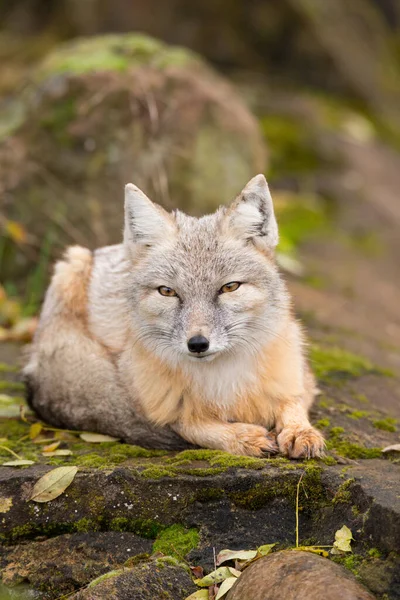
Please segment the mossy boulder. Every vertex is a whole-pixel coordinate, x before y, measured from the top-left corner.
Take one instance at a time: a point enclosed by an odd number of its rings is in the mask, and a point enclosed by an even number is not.
[[[21,223],[27,232],[26,238],[7,242],[2,250],[1,281],[14,280],[28,273],[30,267],[68,243],[78,243],[93,247],[120,241],[123,216],[123,185],[131,180],[144,189],[148,195],[169,209],[178,207],[192,214],[213,210],[220,204],[232,200],[247,180],[266,167],[264,143],[257,122],[233,88],[197,56],[186,50],[169,47],[151,38],[137,34],[103,36],[78,40],[56,49],[32,73],[31,80],[22,92],[2,112],[0,123],[0,148],[1,212],[6,219]]]

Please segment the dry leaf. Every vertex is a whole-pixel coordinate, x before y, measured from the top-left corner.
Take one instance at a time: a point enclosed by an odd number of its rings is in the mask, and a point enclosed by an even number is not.
[[[272,548],[277,544],[273,543],[272,544],[268,544],[260,546],[257,550],[260,555],[263,556],[268,555],[272,550]]]
[[[69,456],[73,454],[71,450],[67,449],[59,449],[54,451],[44,452],[43,451],[42,456],[48,457],[65,456]]]
[[[29,432],[29,436],[31,440],[33,440],[38,437],[41,432],[43,428],[42,424],[40,423],[35,423],[31,425]]]
[[[220,600],[232,587],[238,578],[234,577],[230,577],[223,581],[220,587],[216,597],[216,600]]]
[[[47,502],[53,500],[63,493],[73,480],[78,470],[77,466],[69,466],[67,467],[59,467],[48,472],[36,482],[29,500],[32,500],[36,502]]]
[[[20,459],[15,459],[17,460],[8,461],[4,463],[2,463],[2,466],[8,466],[12,467],[19,466],[25,466],[34,464],[34,461],[30,460]]]
[[[232,560],[246,561],[251,560],[257,556],[257,551],[253,550],[243,551],[237,550],[233,550],[225,549],[218,554],[216,562],[217,566],[227,561]]]
[[[207,589],[203,589],[195,592],[185,599],[186,600],[208,600],[209,598],[208,590]]]
[[[80,438],[83,440],[87,442],[93,443],[114,442],[119,441],[119,439],[111,436],[101,434],[86,432],[80,434]]]
[[[394,451],[400,452],[400,444],[393,444],[395,445],[388,446],[383,449],[382,450],[383,453],[387,452]]]
[[[337,554],[338,551],[345,552],[351,552],[351,540],[353,539],[351,530],[344,524],[341,529],[337,530],[335,534],[335,541],[333,545],[334,546],[331,551],[332,554]]]
[[[43,447],[43,451],[44,453],[51,452],[55,451],[58,447],[60,445],[61,441],[57,441]]]
[[[190,569],[194,577],[195,577],[198,579],[203,577],[204,575],[204,571],[202,567],[200,566],[193,566],[195,567],[190,566]]]
[[[227,567],[219,567],[219,568],[207,575],[201,579],[197,579],[193,582],[197,585],[201,587],[208,587],[216,583],[219,583],[232,576],[231,570]]]

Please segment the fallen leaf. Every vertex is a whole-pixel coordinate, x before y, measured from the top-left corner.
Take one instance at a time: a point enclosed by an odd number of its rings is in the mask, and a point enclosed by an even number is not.
[[[333,545],[334,547],[331,552],[333,554],[337,553],[337,551],[347,552],[351,552],[351,540],[353,539],[351,530],[344,524],[341,529],[337,530],[335,534],[335,541]]]
[[[195,577],[198,579],[203,577],[204,575],[204,571],[202,567],[200,566],[196,566],[192,567],[191,565],[190,569],[194,577]]]
[[[27,233],[21,223],[11,220],[7,220],[5,224],[5,231],[12,240],[17,243],[25,243],[27,239]]]
[[[400,444],[393,444],[395,445],[388,446],[383,449],[382,448],[382,452],[386,452],[395,451],[400,452]]]
[[[272,548],[277,544],[273,543],[272,544],[268,544],[260,546],[257,550],[260,555],[263,556],[268,555],[272,550]]]
[[[199,590],[195,592],[185,599],[186,600],[208,600],[209,598],[208,590],[206,589],[202,589],[204,590]]]
[[[241,575],[241,572],[238,570],[232,567],[228,567],[229,570],[232,575],[233,576],[237,578],[238,577]]]
[[[80,434],[80,438],[83,440],[87,442],[93,443],[114,442],[119,441],[119,439],[111,436],[101,434],[86,432]]]
[[[232,576],[230,569],[227,567],[220,567],[204,577],[200,579],[197,579],[193,582],[197,585],[201,587],[207,587],[212,585],[216,583],[219,583]]]
[[[55,451],[58,447],[60,445],[61,441],[57,441],[43,447],[43,453],[51,452]]]
[[[78,470],[77,466],[69,466],[67,467],[59,467],[48,472],[36,482],[29,500],[32,500],[36,502],[47,502],[53,500],[63,493],[73,480]]]
[[[216,600],[220,600],[232,587],[236,581],[238,579],[235,577],[231,577],[226,579],[222,582],[222,583],[217,594],[216,599]]]
[[[300,546],[292,549],[295,551],[299,551],[310,552],[324,557],[327,558],[329,557],[329,553],[325,550],[316,546]]]
[[[69,456],[73,454],[71,450],[67,449],[60,449],[52,451],[48,452],[44,452],[43,451],[42,456],[47,457],[66,456]]]
[[[30,465],[34,464],[34,461],[30,460],[21,459],[17,459],[17,460],[8,461],[4,463],[2,463],[2,466],[8,466],[12,467],[17,466],[23,466]]]
[[[244,561],[251,560],[256,557],[257,551],[253,550],[243,551],[225,549],[220,552],[217,557],[216,561],[216,565],[218,566],[223,563],[230,560],[239,560]]]
[[[33,440],[38,437],[41,432],[43,428],[42,424],[40,423],[35,423],[31,425],[29,432],[29,436],[31,440]]]

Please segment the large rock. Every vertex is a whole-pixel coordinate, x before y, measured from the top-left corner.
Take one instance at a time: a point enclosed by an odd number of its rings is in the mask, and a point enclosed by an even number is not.
[[[228,594],[227,600],[278,600],[282,598],[286,600],[334,600],[373,600],[373,596],[364,588],[347,572],[343,568],[329,560],[308,552],[301,552],[285,551],[262,558],[245,570],[243,574]]]
[[[92,247],[121,241],[123,184],[131,180],[145,190],[148,195],[168,208],[180,208],[195,214],[213,210],[220,204],[232,200],[248,179],[266,167],[263,140],[256,121],[231,86],[189,51],[169,47],[153,39],[137,34],[104,36],[76,41],[56,50],[33,72],[30,85],[3,112],[0,124],[3,140],[0,145],[0,210],[4,218],[20,222],[29,232],[24,244],[9,243],[3,250],[1,281],[17,279],[42,257],[45,263],[49,254],[68,243],[78,243]]]

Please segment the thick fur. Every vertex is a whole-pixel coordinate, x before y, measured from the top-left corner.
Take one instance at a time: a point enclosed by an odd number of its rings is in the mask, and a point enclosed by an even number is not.
[[[271,197],[264,176],[260,175],[252,179],[230,208],[221,208],[215,214],[196,219],[177,212],[170,214],[154,204],[131,183],[126,187],[124,244],[100,249],[93,253],[83,248],[69,248],[63,261],[59,262],[45,300],[30,360],[25,370],[32,406],[46,420],[59,426],[103,432],[149,447],[181,448],[191,444],[254,456],[277,451],[294,458],[320,456],[324,446],[322,435],[310,425],[307,414],[315,396],[315,382],[304,355],[304,340],[301,328],[292,315],[289,296],[274,261],[274,250],[279,238]],[[211,342],[208,351],[195,356],[189,352],[186,341],[194,335],[202,335]],[[220,294],[221,287],[230,282],[241,282],[239,289]],[[161,285],[175,290],[176,295],[164,296],[158,291]]]

